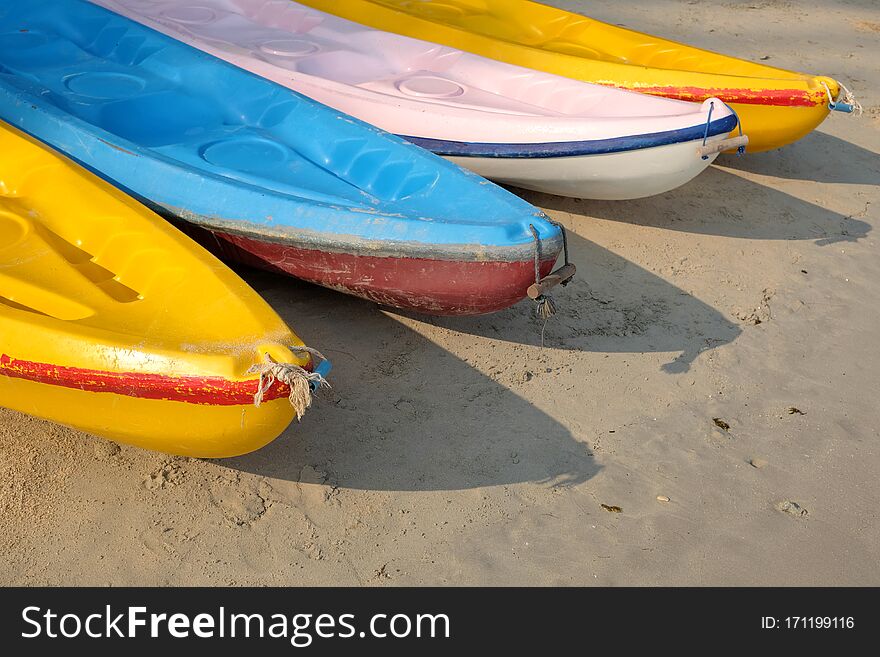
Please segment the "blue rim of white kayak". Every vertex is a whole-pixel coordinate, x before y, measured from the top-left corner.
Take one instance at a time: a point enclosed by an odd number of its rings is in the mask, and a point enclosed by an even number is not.
[[[442,156],[530,159],[598,155],[645,149],[685,142],[701,140],[706,136],[706,124],[701,124],[691,127],[668,131],[598,140],[565,142],[519,143],[491,143],[451,141],[420,137],[402,136],[406,140]],[[738,123],[736,116],[732,115],[713,121],[709,124],[708,137],[727,134],[734,130]]]

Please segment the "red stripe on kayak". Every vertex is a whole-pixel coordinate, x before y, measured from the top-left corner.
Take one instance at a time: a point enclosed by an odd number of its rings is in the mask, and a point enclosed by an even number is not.
[[[432,315],[455,316],[491,313],[509,307],[526,298],[528,287],[535,282],[534,259],[507,262],[491,261],[465,261],[361,255],[302,249],[288,245],[219,232],[209,232],[193,224],[175,224],[220,258],[288,275],[386,305]],[[555,252],[551,258],[540,262],[541,277],[549,274],[558,256]]]
[[[713,88],[669,86],[627,87],[620,85],[613,85],[618,87],[672,99],[694,102],[700,102],[713,97],[718,98],[725,102],[730,103],[787,107],[814,107],[826,101],[826,95],[822,92],[811,92],[800,89],[790,89],[774,90],[760,89],[756,90],[750,89]]]
[[[0,357],[0,375],[50,385],[97,393],[110,393],[143,399],[174,401],[193,404],[221,406],[246,405],[253,404],[258,385],[258,380],[232,381],[219,377],[177,377],[155,374],[104,371],[63,366],[17,359],[3,353]],[[290,391],[286,384],[277,381],[264,397],[265,402],[286,397]]]

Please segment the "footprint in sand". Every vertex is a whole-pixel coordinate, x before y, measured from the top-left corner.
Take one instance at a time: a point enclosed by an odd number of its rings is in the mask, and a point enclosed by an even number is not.
[[[240,527],[251,526],[263,516],[268,509],[267,501],[260,495],[259,491],[243,486],[239,483],[222,481],[214,484],[211,488],[212,503],[219,509],[227,520],[234,525]]]
[[[153,491],[171,488],[179,484],[183,479],[183,472],[180,466],[175,463],[165,463],[161,468],[148,476],[144,483],[146,488]]]

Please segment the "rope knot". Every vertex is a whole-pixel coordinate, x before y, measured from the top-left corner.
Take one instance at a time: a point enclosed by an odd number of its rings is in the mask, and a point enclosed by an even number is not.
[[[537,305],[535,311],[538,318],[546,321],[555,315],[558,311],[557,304],[551,295],[542,295],[535,300]]]
[[[318,371],[309,371],[298,365],[291,363],[278,363],[270,355],[266,354],[264,363],[255,364],[248,370],[248,374],[259,373],[258,389],[254,396],[254,403],[256,407],[260,407],[264,400],[265,396],[278,381],[290,387],[289,400],[298,421],[302,419],[306,411],[312,404],[313,393],[323,387],[330,387],[323,375]],[[291,347],[291,351],[308,353],[325,361],[327,360],[316,350],[306,347]]]

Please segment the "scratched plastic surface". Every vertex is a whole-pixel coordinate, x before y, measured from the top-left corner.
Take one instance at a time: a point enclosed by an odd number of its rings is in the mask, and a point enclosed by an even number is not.
[[[252,402],[258,379],[246,371],[268,355],[280,362],[309,362],[294,356],[287,347],[303,344],[261,298],[226,267],[141,204],[40,143],[0,121],[0,405],[47,418],[103,436],[162,451],[203,456],[231,455],[257,448],[277,436],[293,418],[288,400],[279,397],[257,409]]]
[[[787,71],[700,49],[594,20],[588,17],[527,0],[302,0],[303,4],[378,28],[460,49],[515,64],[586,81],[642,91],[662,96],[698,102],[714,96],[734,105],[751,140],[749,151],[767,150],[795,141],[819,125],[828,114],[827,84],[834,99],[841,91],[835,80]]]
[[[443,141],[444,154],[458,154],[455,142],[515,144],[559,142],[558,153],[564,156],[570,149],[565,142],[619,139],[624,150],[629,136],[694,129],[689,138],[703,137],[708,117],[707,107],[577,81],[507,64],[454,49],[370,28],[287,0],[193,0],[192,4],[166,0],[91,0],[99,4],[278,83],[398,135]],[[717,102],[709,135],[725,134],[731,130],[731,110]],[[663,143],[688,140],[678,133]],[[466,143],[458,145],[463,155]]]
[[[141,198],[204,225],[253,225],[280,230],[301,245],[372,240],[372,248],[388,243],[527,245],[533,241],[528,226],[535,223],[542,236],[558,239],[560,231],[523,200],[408,143],[84,0],[48,0],[32,3],[7,3],[0,10],[0,116],[80,161]]]

